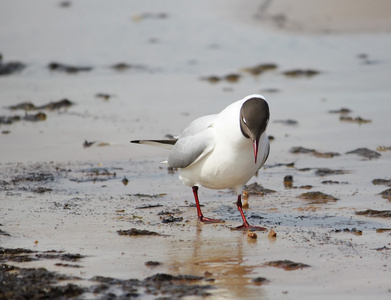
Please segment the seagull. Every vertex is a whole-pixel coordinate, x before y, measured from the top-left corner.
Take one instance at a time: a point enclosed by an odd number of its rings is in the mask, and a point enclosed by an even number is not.
[[[192,187],[198,214],[198,220],[204,223],[219,223],[224,221],[218,219],[214,219],[203,216],[199,203],[198,190],[200,186],[211,189],[231,189],[238,195],[236,203],[244,224],[232,229],[241,230],[267,230],[263,227],[253,226],[248,223],[243,212],[241,198],[244,186],[256,173],[263,165],[268,158],[270,146],[266,131],[270,116],[269,107],[264,97],[258,94],[253,94],[231,104],[217,114],[204,116],[194,120],[187,126],[179,137],[166,140],[132,140],[131,143],[135,143],[162,147],[170,150],[166,163],[173,168],[179,169],[179,179],[186,185]]]

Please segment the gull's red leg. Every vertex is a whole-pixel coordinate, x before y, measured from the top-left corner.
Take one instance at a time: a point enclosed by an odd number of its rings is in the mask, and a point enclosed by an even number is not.
[[[253,226],[248,223],[243,212],[241,198],[241,194],[238,195],[237,203],[237,207],[240,213],[243,220],[243,224],[240,226],[231,229],[236,230],[250,230],[255,231],[255,230],[259,231],[263,231],[267,230],[266,228],[258,226]]]
[[[225,221],[219,219],[215,219],[204,217],[201,211],[201,210],[198,197],[198,188],[197,186],[193,186],[192,188],[196,204],[198,217],[199,221],[203,222],[204,223],[220,223]]]

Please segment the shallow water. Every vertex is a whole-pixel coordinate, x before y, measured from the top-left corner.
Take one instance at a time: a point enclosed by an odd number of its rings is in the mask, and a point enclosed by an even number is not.
[[[1,220],[1,229],[11,236],[0,235],[0,245],[5,248],[21,247],[43,252],[53,249],[87,256],[76,263],[83,268],[57,267],[52,259],[10,264],[39,267],[87,279],[97,275],[123,279],[142,279],[157,273],[187,274],[211,277],[214,281],[200,281],[214,286],[210,299],[298,298],[309,299],[328,297],[339,299],[390,298],[390,232],[376,233],[377,228],[391,228],[391,219],[360,216],[354,212],[368,209],[391,210],[391,202],[377,194],[390,187],[371,184],[374,178],[390,179],[391,151],[377,151],[382,155],[374,160],[347,153],[360,147],[375,150],[380,146],[390,147],[390,63],[391,43],[387,33],[322,35],[281,32],[246,20],[242,16],[253,16],[246,6],[235,12],[231,2],[220,11],[221,3],[197,2],[191,10],[172,1],[160,7],[147,1],[142,3],[120,1],[115,7],[104,2],[72,3],[67,9],[45,1],[25,2],[23,10],[18,10],[16,3],[8,3],[0,14],[0,38],[3,61],[19,60],[28,65],[21,73],[0,77],[0,115],[25,115],[24,111],[11,111],[5,107],[28,101],[37,106],[67,98],[76,105],[57,111],[44,111],[48,119],[40,122],[19,121],[9,125],[0,124]],[[268,134],[274,137],[266,166],[249,183],[256,181],[277,193],[249,197],[250,208],[245,212],[250,221],[276,230],[277,238],[271,239],[261,232],[256,240],[249,239],[246,233],[229,230],[241,221],[235,206],[235,196],[228,191],[199,190],[205,215],[225,219],[224,225],[198,225],[190,187],[184,187],[160,162],[166,159],[166,150],[128,144],[130,140],[140,138],[162,138],[167,134],[177,134],[193,119],[204,114],[216,113],[230,103],[253,93],[264,93],[272,110]],[[51,61],[93,67],[93,71],[70,74],[48,71],[47,66]],[[285,259],[310,265],[310,268],[291,271],[265,266],[266,262]],[[334,202],[314,203],[296,197],[309,191],[320,191],[340,199]],[[310,154],[292,154],[289,149],[297,146],[341,154],[332,158],[320,158]],[[165,236],[131,237],[117,235],[117,230],[134,228],[159,232]],[[276,63],[278,68],[255,77],[241,70],[261,63]],[[349,116],[372,120],[364,124],[340,121],[340,115],[328,112],[345,107],[352,111]],[[311,77],[288,78],[281,73],[295,68],[319,70],[321,74]],[[242,76],[237,83],[222,81],[212,84],[200,79],[206,76],[224,76],[231,72]],[[184,218],[181,223],[163,224],[158,212],[167,211]],[[319,167],[346,171],[341,175],[316,176]],[[138,67],[119,72],[108,67],[122,61]],[[282,181],[286,175],[293,175],[293,188],[285,188]],[[31,174],[50,174],[44,181],[31,180]],[[251,281],[263,276],[270,282],[259,286]],[[147,267],[144,263],[151,260],[163,262],[159,267]],[[160,204],[164,207],[136,209],[145,204]],[[291,126],[275,121],[296,120],[298,125]],[[42,193],[33,192],[38,186],[53,190]],[[99,93],[114,95],[107,100],[95,96]],[[85,140],[97,142],[88,148],[82,147]],[[294,167],[275,166],[294,162]],[[126,187],[121,181],[125,176],[129,181]],[[328,179],[340,184],[323,184]],[[149,299],[151,295],[142,292],[142,298]],[[353,228],[362,232],[362,236],[354,234]],[[311,184],[310,190],[299,187]],[[83,286],[90,282],[78,281]],[[357,56],[367,54],[365,59]]]

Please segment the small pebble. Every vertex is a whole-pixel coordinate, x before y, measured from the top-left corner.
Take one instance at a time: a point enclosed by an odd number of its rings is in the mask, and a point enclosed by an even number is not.
[[[253,232],[248,232],[247,237],[250,239],[257,239],[257,234]]]
[[[276,233],[272,228],[269,232],[268,236],[269,238],[273,238],[277,237],[277,234]]]

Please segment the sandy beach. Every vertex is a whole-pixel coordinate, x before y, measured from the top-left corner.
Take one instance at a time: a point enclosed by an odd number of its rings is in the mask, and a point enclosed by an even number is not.
[[[294,1],[210,1],[184,2],[126,1],[22,1],[3,3],[0,13],[0,249],[1,264],[0,299],[269,299],[389,299],[391,295],[391,148],[390,123],[391,6],[388,1]],[[264,94],[270,106],[271,118],[267,131],[271,141],[271,153],[265,165],[245,189],[249,205],[245,213],[250,222],[269,229],[254,236],[229,229],[241,223],[232,191],[200,189],[200,199],[205,215],[226,220],[224,224],[206,225],[198,223],[191,190],[178,180],[178,172],[161,163],[167,158],[167,150],[128,143],[137,138],[160,138],[180,134],[186,125],[199,116],[216,113],[229,104],[253,93]]]

